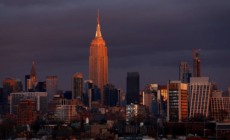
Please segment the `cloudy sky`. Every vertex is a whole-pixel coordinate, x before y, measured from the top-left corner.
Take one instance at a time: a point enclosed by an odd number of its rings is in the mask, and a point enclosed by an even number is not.
[[[180,62],[184,61],[189,63],[191,73],[192,71],[192,48],[197,49],[201,48],[201,76],[209,76],[212,82],[216,82],[219,89],[226,90],[230,83],[230,1],[215,0],[203,1],[198,0],[188,1],[177,0],[169,1],[161,0],[157,1],[153,0],[102,0],[98,1],[92,0],[17,0],[13,1],[7,0],[0,0],[0,85],[2,85],[2,80],[6,78],[20,79],[24,82],[24,76],[30,73],[34,54],[35,67],[37,72],[38,81],[45,81],[46,76],[58,76],[58,89],[67,90],[71,90],[71,76],[78,72],[83,73],[84,80],[89,79],[89,49],[91,41],[94,39],[97,21],[97,9],[100,9],[100,22],[102,35],[108,48],[109,70],[109,82],[114,84],[118,88],[122,88],[126,94],[126,73],[139,71],[140,75],[141,90],[147,84],[151,83],[166,84],[169,79],[174,80],[179,80],[179,66]]]

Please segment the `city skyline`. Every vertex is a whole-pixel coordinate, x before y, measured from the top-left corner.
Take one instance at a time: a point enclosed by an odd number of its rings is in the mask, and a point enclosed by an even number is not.
[[[229,2],[218,4],[211,1],[210,3],[201,3],[197,1],[190,3],[182,2],[183,6],[176,2],[172,2],[167,5],[163,3],[145,2],[135,2],[131,3],[129,11],[125,8],[126,4],[117,8],[107,8],[120,2],[105,2],[103,6],[98,6],[86,5],[80,2],[72,2],[72,6],[65,4],[65,6],[61,6],[61,2],[57,2],[57,4],[41,2],[40,5],[46,5],[43,10],[39,12],[39,3],[16,3],[12,5],[6,2],[0,2],[0,13],[10,13],[7,17],[1,16],[0,29],[4,30],[0,34],[0,63],[2,64],[0,76],[0,85],[5,78],[11,78],[24,80],[25,75],[30,73],[32,58],[33,53],[35,57],[34,60],[36,67],[37,77],[38,81],[45,81],[46,76],[53,75],[58,76],[58,89],[67,90],[71,90],[71,79],[72,75],[78,72],[83,73],[84,81],[89,79],[88,60],[90,43],[94,36],[97,13],[97,8],[100,8],[100,21],[102,27],[103,37],[106,41],[108,47],[109,67],[109,82],[122,89],[126,94],[126,73],[132,71],[137,71],[140,75],[140,90],[144,89],[146,84],[155,83],[162,85],[166,85],[168,80],[179,80],[179,74],[178,65],[183,61],[192,66],[192,46],[195,50],[201,48],[201,76],[210,77],[211,83],[216,82],[218,89],[225,90],[228,88],[230,75],[228,72],[230,69],[228,62],[230,59],[229,39],[230,35],[228,31],[230,22],[228,18],[229,9],[227,9]],[[76,8],[74,4],[86,6],[86,10]],[[187,13],[188,17],[184,17],[180,14],[184,9]],[[30,14],[31,7],[35,8]],[[135,10],[139,3],[139,8]],[[200,3],[203,7],[198,7]],[[60,11],[56,15],[55,11]],[[194,7],[198,10],[193,11]],[[176,10],[176,6],[180,7]],[[48,12],[47,16],[44,12]],[[193,67],[190,67],[191,72]],[[160,7],[153,7],[156,5]]]

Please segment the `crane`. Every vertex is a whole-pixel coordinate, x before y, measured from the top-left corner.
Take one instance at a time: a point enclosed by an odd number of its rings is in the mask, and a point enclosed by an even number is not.
[[[193,60],[194,58],[195,52],[200,50],[202,49],[193,50],[193,49],[192,47],[193,56]]]

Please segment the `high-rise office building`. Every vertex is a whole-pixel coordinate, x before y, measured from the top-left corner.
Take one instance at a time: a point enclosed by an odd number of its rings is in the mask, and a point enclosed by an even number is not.
[[[139,90],[140,86],[139,73],[137,72],[129,72],[127,73],[126,84],[126,88],[127,90],[126,94],[126,98],[127,104],[135,103],[136,104],[140,104]]]
[[[100,29],[99,17],[99,13],[98,12],[98,17],[97,22],[98,20],[96,35],[94,39],[91,43],[89,61],[89,79],[93,81],[94,85],[97,85],[101,92],[101,102],[102,104],[104,103],[103,96],[104,98],[103,91],[103,86],[107,84],[108,82],[108,64],[107,47],[105,46],[105,42],[102,37]]]
[[[115,89],[115,86],[111,84],[108,84],[104,85],[104,90],[103,88],[104,92],[104,104],[105,106],[109,106],[112,107],[117,105],[118,101],[118,91],[116,87]]]
[[[188,89],[189,87],[189,107],[190,105],[189,117],[193,117],[196,115],[201,115],[205,117],[208,117],[209,109],[210,98],[211,90],[211,85],[209,77],[191,77],[190,79],[190,83]]]
[[[19,92],[23,91],[23,85],[20,79],[16,79],[15,81],[14,90],[13,92]]]
[[[28,86],[27,88],[28,83],[28,79],[30,79],[30,75],[25,75],[25,91],[28,91]]]
[[[167,104],[167,121],[174,122],[179,122],[188,117],[188,113],[187,94],[187,89],[188,85],[184,83],[181,83],[181,81],[169,81],[169,83],[167,85],[167,91],[168,95]]]
[[[183,76],[183,81],[180,82],[185,83],[190,83],[190,77],[192,77],[192,74],[190,73],[184,73]]]
[[[10,114],[15,114],[17,113],[17,109],[20,101],[22,99],[32,99],[35,103],[35,110],[38,111],[46,112],[47,110],[47,93],[45,92],[19,92],[17,93],[11,93],[10,96]]]
[[[4,79],[3,82],[3,93],[2,100],[4,104],[7,104],[8,102],[8,96],[10,96],[10,93],[13,93],[15,84],[15,80],[11,78],[7,78],[9,79]]]
[[[47,101],[48,103],[50,99],[53,99],[54,95],[58,94],[57,93],[57,76],[47,76],[46,79],[46,85],[47,97]]]
[[[184,73],[189,73],[189,66],[187,62],[181,62],[179,66],[179,79],[182,83],[184,81],[183,76]]]
[[[82,73],[76,73],[76,74],[72,76],[72,99],[75,99],[80,98],[78,99],[82,100],[83,92],[83,78]]]
[[[118,105],[121,106],[122,102],[123,94],[123,90],[122,89],[118,89]]]
[[[17,110],[17,126],[27,126],[25,125],[30,124],[34,121],[37,120],[37,113],[35,109],[35,102],[32,100],[23,99],[19,101],[19,104]]]
[[[200,77],[201,76],[200,73],[200,55],[201,54],[197,53],[195,58],[193,60],[193,77]]]

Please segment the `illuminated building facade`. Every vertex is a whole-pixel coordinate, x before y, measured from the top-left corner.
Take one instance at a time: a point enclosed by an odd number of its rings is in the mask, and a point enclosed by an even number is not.
[[[163,101],[166,101],[167,99],[167,85],[158,85],[158,90],[160,90],[160,93],[163,99]]]
[[[226,91],[225,92],[219,91],[214,91],[212,92],[211,103],[211,115],[214,119],[214,120],[218,121],[229,120],[230,118],[230,92]]]
[[[137,115],[140,115],[145,118],[147,113],[146,114],[146,109],[144,105],[139,105],[131,103],[130,105],[126,105],[126,121],[129,122],[129,121],[133,121]]]
[[[47,76],[46,79],[46,85],[47,97],[47,101],[48,103],[50,99],[53,99],[54,95],[58,94],[57,93],[57,76]]]
[[[193,77],[200,77],[200,55],[201,54],[197,53],[195,58],[193,60]]]
[[[34,121],[37,120],[37,113],[35,109],[35,102],[32,100],[20,100],[19,103],[17,110],[17,126],[27,126],[25,125],[30,124]]]
[[[100,29],[99,17],[99,13],[98,12],[98,17],[97,21],[98,21],[96,34],[94,40],[92,40],[90,49],[89,64],[89,79],[92,80],[94,85],[97,85],[101,92],[101,102],[102,104],[104,103],[103,96],[104,98],[103,90],[103,86],[107,84],[108,82],[108,64],[107,47],[105,46],[105,42],[102,37]]]
[[[187,117],[188,117],[188,112],[187,107],[188,109],[187,100],[187,84],[183,83],[182,83],[179,81],[170,81],[167,85],[168,94],[167,105],[167,121],[174,122],[180,122]]]
[[[73,120],[77,119],[77,105],[75,104],[78,104],[73,101],[75,100],[68,100],[62,99],[64,100],[60,100],[61,104],[62,105],[56,105],[56,110],[54,114],[54,119],[56,120],[63,121],[65,123],[70,123],[71,120]]]
[[[82,100],[83,92],[83,78],[82,73],[76,73],[76,74],[72,76],[72,99],[75,99],[80,98],[78,99]]]
[[[210,98],[211,90],[211,84],[209,81],[209,77],[192,77],[190,78],[189,91],[189,98],[190,110],[189,117],[193,117],[196,115],[202,114],[203,116],[208,117],[209,109]]]
[[[126,98],[127,104],[135,103],[136,104],[140,104],[139,89],[140,85],[139,74],[138,72],[129,72],[127,73],[126,84],[126,90],[127,88]]]
[[[32,89],[36,89],[35,88],[37,84],[37,77],[35,68],[34,63],[35,62],[33,62],[31,70],[30,76],[32,87]]]

